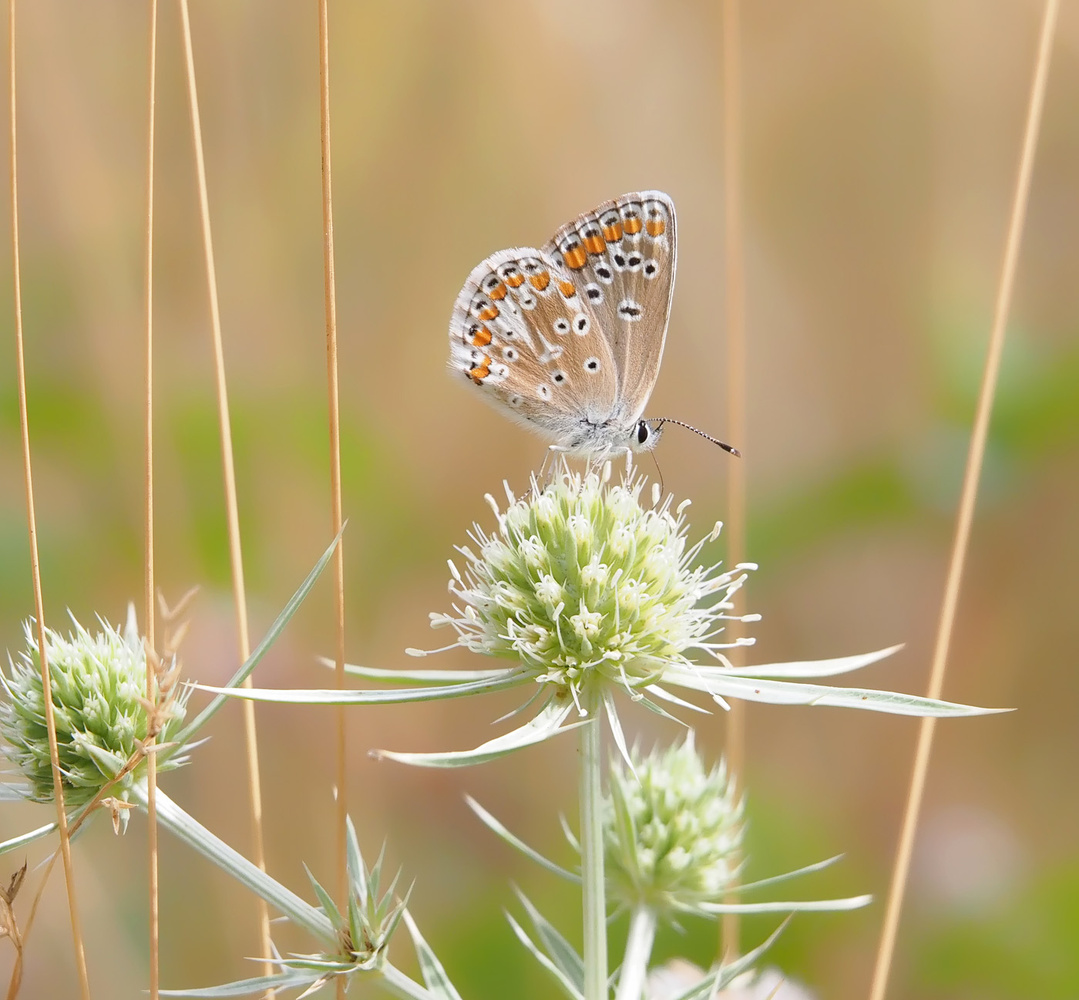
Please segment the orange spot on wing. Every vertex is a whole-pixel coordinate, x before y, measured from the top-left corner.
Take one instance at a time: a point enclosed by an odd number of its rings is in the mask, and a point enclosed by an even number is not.
[[[570,249],[563,251],[562,255],[566,266],[573,270],[578,270],[586,265],[587,259],[587,253],[582,245],[578,244]]]
[[[499,310],[494,304],[489,304],[481,309],[477,315],[480,320],[485,322],[495,319],[499,314]]]
[[[661,219],[649,219],[645,227],[649,236],[653,237],[657,237],[661,235],[665,232],[665,222]]]
[[[604,238],[596,233],[592,235],[585,236],[582,241],[589,254],[598,255],[604,253],[606,249],[606,244]]]
[[[518,271],[514,271],[514,272],[507,274],[505,278],[506,283],[512,288],[518,288],[524,281],[524,276]]]
[[[566,281],[560,281],[558,286],[561,293],[565,298],[573,298],[577,293],[576,287],[572,282]]]
[[[542,292],[546,290],[550,282],[550,275],[548,271],[544,271],[531,276],[529,280],[533,287],[538,291]]]
[[[501,300],[506,296],[507,292],[506,285],[500,282],[497,286],[487,292],[489,297],[494,300]]]
[[[482,380],[490,374],[490,368],[491,358],[485,355],[483,362],[466,371],[466,374],[478,385],[482,384]]]
[[[615,222],[608,225],[603,225],[603,237],[608,242],[617,242],[621,240],[623,235],[623,230],[621,222]]]
[[[624,232],[630,235],[635,235],[641,231],[642,227],[642,223],[640,217],[629,217],[624,220]]]
[[[485,347],[492,341],[492,335],[489,329],[485,325],[477,328],[473,331],[472,344],[478,347]]]

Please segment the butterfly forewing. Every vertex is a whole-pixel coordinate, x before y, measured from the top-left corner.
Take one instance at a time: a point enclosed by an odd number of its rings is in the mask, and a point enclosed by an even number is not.
[[[579,281],[549,255],[535,248],[513,248],[493,254],[474,269],[457,299],[450,324],[450,367],[463,373],[485,392],[489,400],[532,429],[539,431],[565,447],[576,448],[584,427],[607,424],[617,407],[617,374],[614,360],[595,313],[583,295]]]
[[[561,263],[580,285],[609,343],[618,374],[618,406],[614,419],[630,431],[641,415],[658,377],[672,298],[676,259],[675,211],[671,199],[660,191],[631,193],[605,203],[561,228],[543,250],[548,256]]]

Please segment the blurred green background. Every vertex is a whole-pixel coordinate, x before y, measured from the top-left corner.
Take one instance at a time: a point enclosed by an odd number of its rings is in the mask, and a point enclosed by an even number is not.
[[[867,685],[923,692],[998,273],[1041,11],[1036,2],[743,3],[749,431],[742,447],[750,492],[750,608],[763,614],[754,661],[848,654],[904,641],[899,655],[863,673]],[[661,187],[679,207],[680,268],[664,366],[650,409],[726,435],[720,30],[717,4],[615,0],[513,4],[331,3],[333,154],[341,369],[349,659],[376,666],[406,665],[405,646],[438,646],[426,614],[447,607],[445,560],[504,479],[521,489],[544,444],[501,418],[445,371],[446,327],[454,296],[474,263],[501,246],[538,244],[572,216],[627,190]],[[1079,10],[1063,6],[1009,336],[944,696],[1018,712],[940,725],[889,997],[1065,998],[1079,996],[1079,814],[1075,585],[1079,484]],[[22,268],[35,483],[47,619],[119,620],[142,591],[142,279],[148,18],[145,4],[35,0],[17,8]],[[194,1],[191,10],[214,228],[253,636],[260,635],[329,540],[315,4]],[[486,740],[515,697],[353,713],[349,802],[365,849],[404,867],[416,917],[466,996],[548,997],[552,987],[516,945],[502,915],[516,881],[576,940],[575,894],[515,856],[477,823],[461,800],[469,792],[535,844],[568,862],[556,815],[575,815],[572,736],[479,769],[443,774],[372,762],[366,750],[460,748]],[[796,887],[802,896],[874,892],[879,902],[858,913],[798,918],[772,953],[784,970],[832,998],[866,994],[918,723],[838,710],[752,708],[749,718],[750,874],[769,874],[845,851],[845,863]],[[212,684],[236,667],[208,321],[177,7],[161,4],[155,269],[158,583],[171,598],[200,585],[185,653],[187,675]],[[269,866],[282,881],[306,893],[301,861],[332,882],[331,712],[260,708]],[[251,899],[179,844],[162,840],[163,985],[193,987],[251,974],[257,936]],[[99,821],[74,851],[95,996],[138,997],[146,984],[145,827],[137,818],[122,841]],[[0,284],[8,347],[0,367],[0,640],[14,650],[32,604],[19,446],[9,279]],[[168,793],[238,848],[250,844],[238,710],[222,712],[190,768],[167,777]],[[265,686],[322,686],[329,678],[314,658],[333,651],[332,594],[325,578],[255,676]],[[671,429],[658,452],[667,489],[691,498],[698,534],[723,517],[731,458]],[[54,874],[29,947],[24,998],[75,994],[62,880]],[[662,936],[659,951],[709,961],[715,929],[690,924],[685,937]],[[48,821],[46,807],[18,806],[0,812],[3,837]],[[647,744],[677,734],[627,707],[627,727]],[[721,752],[724,718],[699,725],[698,742],[710,756]],[[747,921],[745,941],[759,941],[773,923]],[[444,654],[438,665],[476,667],[469,655]]]

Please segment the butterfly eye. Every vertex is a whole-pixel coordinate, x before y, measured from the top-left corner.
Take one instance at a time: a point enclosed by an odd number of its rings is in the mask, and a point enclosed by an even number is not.
[[[645,421],[638,422],[636,438],[639,445],[644,445],[648,440],[651,435],[651,429]]]

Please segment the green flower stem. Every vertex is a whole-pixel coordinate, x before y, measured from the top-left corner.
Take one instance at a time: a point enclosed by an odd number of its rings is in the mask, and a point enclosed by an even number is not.
[[[201,825],[158,788],[156,797],[157,817],[160,824],[275,908],[296,925],[305,929],[333,952],[341,946],[331,922],[325,914],[276,881]],[[132,796],[143,811],[147,808],[147,790],[144,782],[138,782],[132,789]]]
[[[582,707],[588,712],[588,722],[580,728],[580,804],[583,901],[584,1000],[604,1000],[607,995],[607,961],[606,914],[601,778],[601,709],[599,693],[591,686],[582,696]]]
[[[654,942],[657,922],[655,911],[646,906],[638,906],[633,911],[615,1000],[640,1000],[643,990],[648,966]]]

